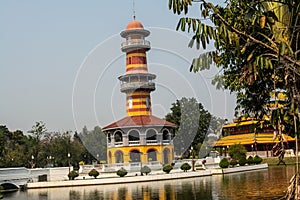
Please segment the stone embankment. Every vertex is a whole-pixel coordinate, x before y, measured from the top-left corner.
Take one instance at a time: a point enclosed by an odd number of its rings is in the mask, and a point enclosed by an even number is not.
[[[121,184],[130,183],[142,182],[167,180],[178,179],[192,178],[199,177],[208,176],[220,174],[234,173],[239,172],[256,170],[267,169],[269,165],[265,164],[261,164],[259,165],[252,165],[248,166],[238,167],[223,169],[217,169],[215,168],[195,171],[183,172],[180,170],[172,170],[170,174],[166,174],[160,171],[153,172],[152,174],[145,176],[140,176],[139,174],[131,173],[124,177],[119,177],[114,173],[110,173],[106,174],[102,173],[97,179],[86,177],[79,177],[75,180],[69,181],[61,181],[39,182],[27,183],[27,189],[43,188],[64,187],[86,186],[93,185]]]

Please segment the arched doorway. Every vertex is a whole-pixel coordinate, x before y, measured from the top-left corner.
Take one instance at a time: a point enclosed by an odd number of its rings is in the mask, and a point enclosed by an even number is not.
[[[123,152],[119,150],[115,152],[115,157],[116,163],[124,163],[124,159]]]
[[[141,153],[137,150],[134,150],[130,151],[130,162],[141,162]]]
[[[149,149],[147,153],[148,160],[149,162],[153,161],[157,161],[157,151],[154,149]]]
[[[169,160],[170,156],[170,150],[167,148],[166,147],[163,151],[164,164],[169,164],[170,162],[170,158]]]

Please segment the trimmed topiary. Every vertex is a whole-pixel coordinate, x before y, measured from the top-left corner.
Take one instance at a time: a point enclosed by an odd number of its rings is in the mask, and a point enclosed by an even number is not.
[[[92,169],[88,174],[90,176],[94,177],[96,180],[97,176],[99,176],[99,172],[95,169]]]
[[[262,162],[262,158],[260,156],[256,155],[253,159],[253,163],[256,164],[260,164]]]
[[[220,167],[223,168],[227,168],[229,165],[229,160],[228,162],[227,158],[222,158],[222,159],[219,164]]]
[[[250,155],[247,159],[247,163],[250,165],[254,163],[252,155],[251,157]]]
[[[235,165],[237,165],[237,160],[235,159],[231,159],[229,163],[233,168]]]
[[[77,171],[73,170],[71,171],[70,171],[68,175],[69,179],[69,180],[73,180],[80,175],[79,174]]]
[[[123,176],[127,175],[128,172],[127,171],[125,168],[121,167],[117,172],[117,175],[121,177],[125,177]]]
[[[191,169],[191,166],[187,163],[183,163],[180,168],[182,170],[185,172],[186,172]]]
[[[170,171],[174,168],[170,165],[166,165],[163,167],[163,171],[168,174],[170,173]]]
[[[241,166],[245,166],[247,162],[247,160],[245,156],[241,156],[238,161],[239,165]]]
[[[151,172],[151,168],[145,165],[145,166],[142,167],[141,172],[142,174],[146,174],[147,175]]]

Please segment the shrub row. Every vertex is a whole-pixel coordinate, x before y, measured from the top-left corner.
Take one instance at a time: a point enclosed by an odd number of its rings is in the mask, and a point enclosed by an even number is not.
[[[262,158],[257,155],[253,158],[254,157],[250,156],[246,159],[246,157],[245,156],[241,156],[238,160],[234,159],[231,159],[229,162],[227,158],[223,158],[220,162],[219,165],[221,168],[225,168],[229,167],[230,164],[233,167],[238,164],[241,166],[244,166],[246,164],[250,165],[253,164],[260,164],[262,162]]]

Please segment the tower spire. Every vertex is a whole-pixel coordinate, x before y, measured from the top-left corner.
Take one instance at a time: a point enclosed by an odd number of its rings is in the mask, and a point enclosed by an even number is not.
[[[135,20],[136,19],[135,6],[135,0],[133,0],[133,19]]]

